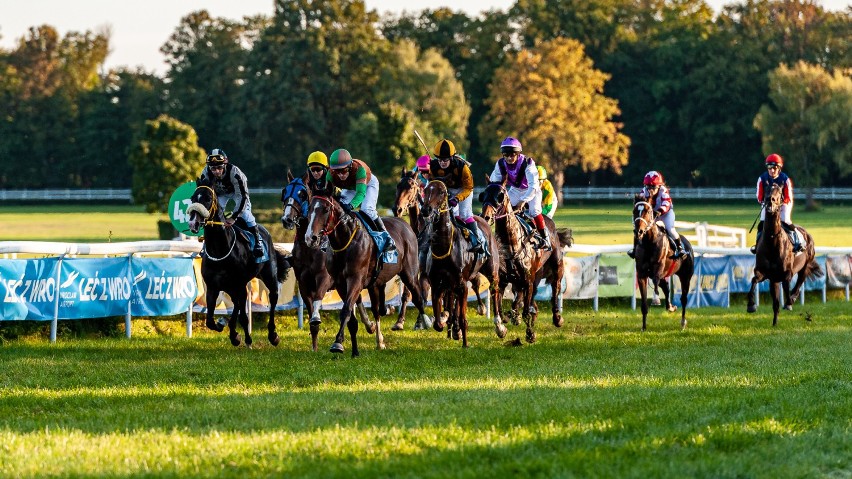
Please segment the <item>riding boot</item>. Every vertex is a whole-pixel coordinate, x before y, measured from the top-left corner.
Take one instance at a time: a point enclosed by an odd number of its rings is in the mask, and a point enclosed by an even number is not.
[[[673,256],[675,260],[681,258],[686,255],[680,236],[678,236],[678,237],[675,241],[676,247],[676,251]]]
[[[374,220],[376,227],[376,231],[387,232],[387,230],[380,216],[377,216]],[[383,252],[393,251],[397,249],[392,237],[388,233],[388,242],[387,242]]]
[[[634,236],[633,248],[628,251],[627,254],[630,258],[635,259],[635,251],[638,245],[638,242]]]
[[[255,225],[252,229],[254,235],[256,240],[252,252],[255,257],[259,258],[263,257],[264,253],[264,241],[260,233],[259,226]]]
[[[485,253],[481,239],[479,235],[479,229],[476,222],[472,222],[470,223],[465,223],[465,227],[469,230],[470,234],[469,235],[471,246],[470,251],[476,253]]]
[[[552,251],[551,240],[549,231],[546,227],[543,229],[537,230],[537,234],[539,239],[539,246],[535,249],[540,249],[546,251]]]
[[[784,229],[788,234],[792,244],[793,248],[793,253],[798,253],[803,251],[804,249],[799,239],[799,236],[796,232],[795,228],[792,224],[788,224],[781,222]]]
[[[757,246],[759,244],[761,236],[762,236],[762,231],[764,223],[764,221],[760,221],[758,224],[755,244],[750,248],[750,250],[752,254],[756,254]]]

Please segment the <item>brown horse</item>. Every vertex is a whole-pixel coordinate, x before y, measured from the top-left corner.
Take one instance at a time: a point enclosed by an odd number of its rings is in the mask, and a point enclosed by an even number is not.
[[[190,231],[196,233],[204,226],[204,249],[206,254],[202,257],[201,274],[206,286],[206,300],[207,306],[206,325],[209,329],[222,332],[225,325],[214,321],[215,306],[221,290],[229,295],[233,303],[233,312],[228,322],[230,342],[235,346],[239,346],[241,341],[235,326],[238,320],[244,332],[246,346],[251,347],[252,343],[246,310],[248,282],[256,277],[262,280],[269,291],[268,339],[272,345],[278,346],[280,339],[275,326],[275,310],[278,299],[278,283],[284,280],[290,267],[288,258],[274,248],[268,231],[259,225],[259,230],[269,248],[269,260],[257,263],[247,240],[226,222],[216,194],[210,182],[199,180],[197,188],[190,198],[192,203],[187,209]]]
[[[291,263],[296,275],[300,295],[304,304],[310,308],[311,313],[309,324],[313,352],[318,351],[318,335],[321,322],[320,307],[326,293],[335,288],[334,279],[328,272],[326,266],[326,252],[319,249],[309,248],[305,242],[304,236],[307,230],[307,210],[311,195],[310,189],[305,185],[305,178],[294,178],[289,170],[287,171],[288,185],[283,189],[281,200],[283,204],[282,225],[289,230],[295,229],[294,245],[292,252]],[[359,296],[357,307],[359,314],[369,334],[373,334],[375,330],[374,324],[369,319]]]
[[[554,326],[561,327],[564,322],[561,313],[562,305],[559,299],[564,268],[563,263],[562,244],[571,245],[571,233],[569,229],[556,230],[554,222],[548,217],[544,218],[546,227],[550,230],[551,251],[534,248],[531,240],[532,232],[527,234],[512,206],[507,190],[503,183],[490,183],[480,195],[479,199],[483,206],[482,216],[489,224],[494,223],[496,235],[499,245],[500,262],[499,275],[501,293],[509,283],[516,298],[520,298],[520,304],[523,318],[526,324],[526,341],[533,344],[536,340],[535,323],[539,311],[533,300],[536,286],[541,279],[546,279],[552,290],[552,319]]]
[[[481,272],[490,282],[490,292],[495,309],[494,321],[496,334],[500,338],[505,337],[507,331],[500,318],[501,300],[499,288],[499,255],[498,246],[487,222],[481,218],[474,217],[491,254],[487,257],[469,252],[470,241],[464,237],[461,229],[454,224],[451,209],[448,204],[448,193],[446,185],[441,181],[431,181],[424,190],[424,203],[421,214],[425,222],[424,236],[429,246],[426,274],[432,287],[432,301],[435,318],[433,324],[435,330],[442,331],[445,326],[441,309],[443,298],[448,295],[451,306],[450,314],[453,338],[457,339],[461,331],[463,347],[467,347],[467,303],[468,281],[476,279]]]
[[[400,217],[408,213],[410,225],[418,237],[418,241],[422,245],[421,233],[424,229],[424,222],[420,215],[423,191],[422,184],[414,172],[407,170],[402,172],[400,180],[396,187],[396,194],[394,202],[393,213],[395,217]],[[404,327],[405,314],[411,295],[407,288],[403,288],[401,296],[401,304],[397,321],[391,329],[401,331]],[[487,309],[480,294],[480,283],[479,276],[475,276],[471,282],[473,288],[476,293],[478,314],[487,315]],[[420,254],[420,283],[424,296],[428,296],[430,289],[428,279],[424,273],[426,257],[424,252]],[[415,330],[428,326],[418,322],[415,326]],[[425,252],[426,247],[422,247],[421,251]]]
[[[643,195],[637,194],[634,198],[633,213],[635,253],[635,263],[638,285],[641,297],[642,331],[645,331],[648,311],[647,284],[650,278],[656,296],[659,287],[663,291],[667,311],[674,312],[677,308],[672,304],[669,292],[669,278],[675,273],[680,280],[682,290],[681,295],[682,315],[681,326],[683,330],[687,327],[686,314],[688,293],[691,279],[694,273],[694,255],[691,243],[686,238],[681,236],[681,240],[687,255],[676,259],[672,258],[674,250],[671,246],[664,226],[657,223],[652,206]]]
[[[794,226],[803,239],[804,252],[794,254],[791,240],[781,224],[780,212],[783,201],[782,188],[775,183],[765,196],[763,206],[765,213],[763,232],[757,245],[755,261],[754,275],[748,297],[747,312],[752,313],[756,311],[755,298],[755,291],[757,284],[764,280],[770,280],[770,292],[773,302],[773,326],[777,325],[780,301],[786,301],[784,308],[792,311],[792,303],[796,301],[806,278],[821,277],[824,273],[815,258],[815,246],[812,236],[801,226]],[[798,275],[791,294],[790,283],[793,275]],[[777,291],[779,286],[783,287],[782,292]]]
[[[352,357],[358,356],[357,334],[358,328],[357,321],[348,321],[362,290],[367,288],[371,302],[371,307],[376,325],[376,341],[378,350],[385,348],[380,322],[381,315],[386,314],[385,297],[385,284],[398,274],[404,283],[413,292],[413,301],[423,320],[428,324],[430,320],[425,315],[422,292],[417,281],[418,262],[417,257],[417,240],[411,228],[399,218],[383,218],[384,225],[396,245],[398,254],[397,263],[385,263],[379,268],[377,246],[354,213],[346,213],[334,197],[317,195],[311,199],[308,214],[309,221],[304,238],[307,245],[312,248],[319,248],[323,238],[327,236],[331,252],[326,258],[327,271],[335,278],[337,289],[344,304],[340,313],[340,327],[330,351],[336,353],[343,353],[344,327],[348,327],[352,344]]]

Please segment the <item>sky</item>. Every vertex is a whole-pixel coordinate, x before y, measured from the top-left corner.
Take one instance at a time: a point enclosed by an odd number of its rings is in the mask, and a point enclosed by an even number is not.
[[[46,24],[54,26],[62,37],[70,31],[98,31],[108,27],[111,31],[111,52],[105,61],[107,69],[125,65],[132,68],[139,66],[161,75],[165,73],[166,66],[159,49],[167,40],[179,23],[181,18],[191,12],[206,9],[212,16],[240,20],[245,16],[261,14],[269,16],[273,10],[273,0],[29,0],[0,0],[0,47],[11,50],[18,39],[24,36],[30,27]],[[463,10],[471,16],[490,9],[507,10],[515,0],[467,0],[463,2],[444,0],[365,0],[367,7],[383,13],[388,11],[398,13],[404,10],[415,11],[455,4],[450,8]],[[822,5],[831,10],[846,9],[852,0],[822,0]],[[706,0],[716,11],[723,5],[735,0]]]

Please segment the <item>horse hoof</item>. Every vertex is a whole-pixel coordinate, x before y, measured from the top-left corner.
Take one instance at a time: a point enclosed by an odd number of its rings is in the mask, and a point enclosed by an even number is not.
[[[504,339],[507,334],[507,329],[501,324],[497,325],[496,324],[495,330],[496,334],[499,339]]]
[[[458,341],[460,338],[459,331],[455,329],[453,329],[452,332],[452,339]]]
[[[561,328],[564,324],[564,320],[561,315],[555,315],[553,318],[553,325],[558,328]]]
[[[750,313],[754,313],[757,311],[757,307],[755,305],[749,304],[747,307],[747,312]]]
[[[312,317],[309,322],[309,325],[312,326],[316,325],[320,325],[322,322],[320,317]]]
[[[526,341],[530,344],[531,344],[535,343],[537,339],[537,334],[533,331],[531,332],[527,332],[526,337]]]
[[[651,305],[654,306],[659,306],[661,303],[659,299],[657,298],[653,299],[652,298]]]
[[[404,320],[398,320],[391,328],[392,331],[399,331],[404,330]]]
[[[208,321],[206,324],[207,328],[213,331],[219,332],[223,332],[225,324],[223,323]]]
[[[370,322],[369,324],[365,324],[364,326],[366,330],[367,334],[374,334],[376,331],[376,323],[374,322]]]
[[[336,343],[333,343],[330,349],[330,352],[335,353],[343,353],[345,349],[343,345],[340,343],[334,342]]]
[[[793,310],[793,306],[790,304],[786,305],[784,307],[785,310],[791,311]]]
[[[441,323],[441,322],[437,320],[433,322],[433,329],[438,332],[443,332],[443,331],[445,327],[445,323]]]
[[[236,335],[230,338],[230,340],[232,345],[235,346],[235,347],[240,345],[241,344],[241,340],[239,335]]]
[[[478,305],[476,310],[479,315],[485,316],[487,313],[486,309],[484,305],[480,306]]]
[[[675,306],[671,306],[666,309],[670,312],[674,312],[677,311],[677,307]]]
[[[386,349],[386,345],[383,343],[379,343],[377,347],[378,350],[384,350]]]
[[[269,336],[269,339],[270,343],[274,346],[278,346],[280,342],[280,338],[278,334],[274,333]]]

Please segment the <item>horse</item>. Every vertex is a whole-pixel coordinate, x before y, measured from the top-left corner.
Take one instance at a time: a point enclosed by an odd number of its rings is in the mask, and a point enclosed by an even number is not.
[[[542,279],[546,279],[551,288],[552,320],[554,326],[561,327],[564,323],[561,313],[562,306],[559,297],[564,268],[562,252],[562,244],[570,245],[572,241],[570,229],[556,230],[553,220],[547,217],[543,218],[550,233],[551,251],[535,249],[530,241],[533,231],[527,235],[513,207],[504,183],[489,183],[479,198],[483,206],[482,217],[490,224],[495,224],[496,236],[500,246],[500,261],[499,276],[501,293],[509,283],[517,300],[513,302],[513,308],[519,304],[522,308],[523,319],[526,324],[526,341],[533,344],[536,340],[535,323],[539,311],[533,300],[536,286]],[[513,318],[517,318],[517,313],[512,310]]]
[[[450,313],[453,337],[457,340],[460,329],[463,347],[468,347],[467,334],[467,282],[478,277],[480,272],[489,280],[492,302],[495,306],[495,332],[499,338],[504,338],[507,331],[500,318],[500,309],[501,299],[499,289],[499,253],[496,241],[487,222],[481,218],[474,217],[491,254],[487,257],[469,252],[470,241],[464,238],[462,231],[453,222],[452,211],[448,204],[448,193],[446,185],[441,181],[431,181],[426,187],[424,193],[424,203],[421,214],[425,224],[424,237],[429,244],[429,252],[431,256],[427,272],[433,295],[432,300],[434,316],[433,328],[440,332],[445,326],[442,320],[442,298],[446,295],[452,296]]]
[[[654,286],[654,294],[658,295],[658,286],[663,292],[667,311],[674,312],[677,308],[671,302],[668,279],[671,275],[676,274],[680,280],[682,290],[681,295],[682,313],[681,326],[684,330],[687,325],[686,314],[688,293],[695,266],[694,253],[691,243],[681,235],[681,241],[687,254],[679,258],[671,258],[675,250],[671,246],[664,225],[658,224],[654,215],[654,208],[642,194],[635,194],[632,213],[634,241],[636,245],[634,256],[637,279],[641,297],[642,331],[646,330],[647,313],[649,309],[647,295],[647,285],[649,278]]]
[[[763,231],[756,250],[754,273],[748,297],[747,312],[752,313],[756,311],[755,292],[757,284],[768,279],[770,283],[770,291],[773,303],[773,326],[777,325],[780,301],[786,301],[785,309],[792,310],[792,305],[797,299],[806,278],[821,277],[824,273],[815,258],[815,246],[812,236],[801,226],[794,226],[803,239],[805,251],[794,255],[792,244],[786,231],[782,228],[780,211],[783,200],[782,187],[774,183],[769,192],[765,195],[763,205],[765,212]],[[798,275],[791,294],[790,283],[793,275]],[[782,292],[778,291],[778,286],[783,286]]]
[[[396,263],[379,264],[377,246],[354,213],[345,212],[338,201],[332,195],[314,195],[310,202],[308,212],[309,222],[304,236],[306,244],[312,248],[319,248],[323,238],[327,237],[331,252],[326,258],[327,270],[335,279],[343,304],[340,314],[340,328],[330,349],[332,353],[343,353],[344,327],[348,327],[352,344],[352,357],[359,356],[357,338],[358,322],[348,320],[362,289],[367,289],[371,300],[371,308],[376,324],[376,339],[377,349],[385,349],[380,323],[381,315],[386,314],[385,297],[385,284],[398,275],[413,294],[413,301],[419,312],[421,320],[428,324],[430,320],[424,311],[422,291],[417,281],[418,262],[417,253],[417,240],[411,228],[399,218],[383,218],[388,233],[396,244],[398,257]]]
[[[424,229],[424,222],[420,215],[422,199],[422,190],[421,183],[417,178],[417,174],[409,170],[404,170],[396,187],[394,206],[392,210],[395,217],[400,217],[407,214],[409,218],[409,222],[422,245],[421,233]],[[391,329],[396,330],[404,329],[405,314],[411,295],[407,288],[403,288],[401,296],[401,304],[397,321]],[[478,315],[487,315],[487,309],[480,294],[480,277],[476,276],[470,281],[476,293]],[[430,288],[426,275],[421,274],[420,282],[424,297],[429,294]],[[424,271],[426,265],[420,264],[420,272]],[[425,326],[418,322],[415,329]],[[421,255],[421,263],[426,259]]]
[[[190,198],[192,202],[187,209],[190,231],[196,233],[204,226],[204,247],[206,254],[202,257],[201,274],[206,286],[206,300],[207,306],[206,327],[221,333],[225,326],[214,321],[215,306],[220,292],[224,290],[230,297],[234,306],[228,325],[230,340],[233,346],[240,346],[240,336],[236,330],[237,319],[244,330],[246,347],[251,347],[252,343],[246,310],[247,296],[246,284],[255,277],[260,278],[269,290],[268,340],[276,347],[281,341],[276,331],[274,318],[278,299],[278,285],[285,279],[290,267],[289,261],[285,255],[274,248],[269,232],[261,225],[257,226],[269,250],[269,260],[257,264],[248,240],[236,231],[232,225],[226,222],[216,194],[210,182],[199,182],[195,191]]]
[[[288,184],[282,191],[283,212],[281,219],[284,229],[295,230],[294,244],[290,261],[295,272],[301,298],[304,305],[310,305],[311,313],[309,324],[313,352],[318,351],[318,336],[321,320],[319,309],[326,293],[335,288],[334,278],[328,273],[326,266],[326,252],[308,247],[304,239],[307,228],[307,212],[311,194],[310,190],[305,184],[305,178],[294,178],[289,169],[287,173]],[[369,334],[373,334],[375,330],[374,324],[369,319],[359,296],[358,303],[358,311]]]

